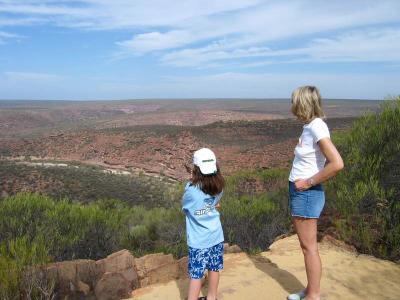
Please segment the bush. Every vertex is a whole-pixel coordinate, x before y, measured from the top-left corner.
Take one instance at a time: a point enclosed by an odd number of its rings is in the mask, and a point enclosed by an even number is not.
[[[260,251],[264,250],[273,242],[275,238],[288,230],[289,218],[286,210],[266,195],[258,196],[243,196],[239,198],[225,198],[222,205],[222,219],[226,241],[230,243],[237,244],[245,251]]]
[[[336,199],[329,204],[341,213],[342,219],[337,221],[337,227],[341,236],[347,241],[355,245],[361,252],[395,260],[400,259],[400,97],[396,100],[387,102],[382,105],[381,111],[377,114],[367,114],[356,121],[351,131],[336,138],[336,143],[345,161],[346,169],[328,184],[328,192],[331,198]]]
[[[252,252],[256,251],[265,250],[274,240],[278,236],[286,232],[289,228],[290,221],[288,213],[287,178],[288,170],[272,169],[270,170],[245,170],[227,178],[227,183],[224,195],[221,201],[221,208],[222,222],[224,229],[225,238],[227,242],[239,245],[243,250]]]
[[[128,219],[129,229],[122,242],[124,248],[132,249],[136,256],[141,256],[148,253],[161,252],[171,253],[176,257],[180,257],[186,255],[187,251],[185,236],[185,228],[184,217],[178,205],[169,209],[161,208],[154,208],[150,210],[140,207],[136,207],[126,216]]]
[[[120,230],[122,226],[121,219],[115,210],[105,210],[94,204],[86,206],[64,200],[56,202],[47,197],[36,194],[21,194],[7,198],[0,202],[0,239],[8,241],[22,237],[26,237],[29,242],[33,242],[38,236],[42,236],[46,237],[46,246],[51,256],[56,260],[62,260],[80,258],[87,258],[96,259],[104,257],[117,249],[119,235],[114,234]]]
[[[23,237],[4,242],[0,246],[0,299],[51,299],[54,295],[54,282],[46,277],[45,273],[41,270],[40,266],[50,261],[47,250],[42,238],[38,238],[33,242],[29,242],[28,237]]]
[[[82,258],[93,259],[102,258],[122,248],[126,248],[133,251],[135,255],[141,255],[158,251],[165,251],[180,257],[185,253],[183,249],[184,242],[184,219],[179,207],[148,209],[142,206],[129,207],[126,203],[116,200],[104,200],[85,205],[78,203],[74,203],[66,199],[59,201],[55,201],[48,197],[36,194],[19,194],[0,201],[0,240],[11,241],[23,237],[29,242],[34,242],[37,237],[44,236],[46,249],[51,257],[56,261]]]

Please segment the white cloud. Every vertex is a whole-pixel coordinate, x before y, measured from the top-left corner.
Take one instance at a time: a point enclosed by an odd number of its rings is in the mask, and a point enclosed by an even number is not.
[[[12,26],[31,25],[36,24],[43,23],[45,20],[41,18],[29,18],[31,17],[25,18],[12,18],[9,17],[5,18],[0,18],[0,27],[8,26]]]
[[[24,37],[22,36],[17,34],[11,33],[10,32],[0,31],[0,44],[2,44],[6,42],[7,40],[14,39],[20,39]]]
[[[362,61],[364,62],[379,61],[383,62],[388,61],[400,61],[400,27],[396,28],[387,28],[383,27],[378,29],[365,29],[352,31],[329,38],[317,38],[312,40],[309,44],[299,48],[290,48],[282,50],[272,50],[268,48],[252,47],[244,49],[225,50],[227,47],[216,44],[200,48],[178,50],[163,55],[161,60],[164,64],[182,67],[192,67],[201,66],[221,60],[231,60],[239,58],[257,58],[262,60],[249,63],[243,63],[241,67],[258,67],[276,63],[294,63],[317,62],[333,62],[337,61],[346,62]],[[273,58],[280,58],[274,61]],[[265,62],[265,58],[270,59]]]
[[[132,40],[128,40],[117,43],[120,46],[126,50],[132,51],[136,53],[140,53],[177,47],[182,46],[195,40],[192,34],[189,32],[181,30],[175,30],[169,32],[165,34],[158,32],[153,32],[141,34],[136,35]]]
[[[191,67],[202,68],[238,65],[237,58],[251,58],[256,61],[241,63],[247,67],[258,67],[278,62],[306,62],[312,60],[319,62],[332,61],[383,61],[398,60],[397,42],[393,44],[386,41],[396,37],[400,27],[390,22],[400,22],[400,2],[392,1],[349,1],[345,3],[305,1],[270,3],[265,0],[263,4],[221,15],[210,15],[204,18],[192,19],[164,31],[153,31],[137,34],[131,39],[117,43],[121,50],[117,52],[120,57],[126,57],[130,54],[146,53],[156,51],[160,56],[161,64],[179,67]],[[288,47],[283,44],[291,44],[292,39],[297,40],[297,47]],[[381,28],[383,24],[389,24],[390,28]],[[267,61],[264,57],[275,58]],[[314,38],[321,35],[324,39]],[[345,34],[337,32],[349,32]]]
[[[22,82],[20,81],[28,82],[26,81],[35,82],[52,82],[60,80],[64,77],[54,74],[43,73],[29,72],[5,72],[3,73],[5,80],[16,82]]]
[[[285,50],[292,49],[276,49],[276,42],[302,38],[307,42],[312,35],[327,33],[331,34],[338,30],[353,30],[358,27],[400,22],[400,2],[395,0],[377,1],[368,0],[364,1],[359,0],[334,2],[305,0],[276,2],[268,0],[178,0],[174,1],[156,0],[137,0],[133,1],[121,0],[78,0],[74,1],[60,0],[24,0],[18,1],[0,0],[0,13],[7,13],[8,18],[0,18],[0,26],[20,25],[50,23],[59,26],[97,30],[129,29],[138,32],[130,39],[115,43],[119,48],[115,57],[125,57],[130,54],[143,54],[151,52],[164,53],[161,57],[162,63],[177,66],[204,66],[204,63],[213,64],[217,61],[247,57],[282,56],[288,55]],[[318,59],[340,59],[346,52],[342,45],[346,45],[355,49],[355,45],[359,42],[365,43],[365,48],[361,50],[370,57],[379,57],[390,46],[375,47],[366,40],[368,33],[356,40],[354,36],[342,37],[338,40],[327,39],[314,40],[307,50],[309,56]],[[255,54],[253,49],[274,49],[260,52]],[[330,53],[337,46],[338,54]],[[380,40],[372,33],[374,40]]]
[[[328,38],[314,40],[312,44],[305,51],[309,56],[315,59],[333,61],[337,60],[344,61],[400,61],[400,27],[396,28],[384,28],[368,30],[353,31],[339,36],[335,38],[328,39]]]
[[[162,0],[138,0],[134,1],[120,0],[88,0],[66,1],[38,1],[22,0],[17,2],[13,1],[0,1],[0,12],[4,12],[25,15],[29,15],[58,16],[58,18],[48,20],[67,26],[76,27],[77,22],[83,27],[91,29],[105,29],[134,28],[146,26],[180,26],[178,23],[197,18],[232,11],[245,8],[264,1],[258,0],[221,0],[217,1],[185,0],[166,1]],[[75,5],[67,5],[71,3]]]

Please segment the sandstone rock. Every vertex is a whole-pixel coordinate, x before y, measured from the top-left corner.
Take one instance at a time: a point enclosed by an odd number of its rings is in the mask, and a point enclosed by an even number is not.
[[[96,261],[96,266],[104,272],[116,272],[122,274],[125,278],[129,282],[132,289],[138,287],[139,282],[138,277],[135,260],[134,256],[127,250],[122,250],[108,256],[104,259]]]
[[[126,278],[122,274],[114,272],[106,272],[99,281],[96,285],[95,289],[95,293],[97,300],[116,300],[129,297],[131,291],[130,284]]]
[[[107,258],[96,261],[96,264],[105,266],[104,267],[104,271],[107,272],[116,272],[122,270],[124,270],[128,268],[135,267],[135,259],[131,253],[127,250],[122,250],[109,255]]]
[[[54,268],[53,273],[55,268],[57,275],[57,286],[60,294],[67,294],[71,292],[71,285],[74,281],[75,283],[76,275],[76,262],[72,261],[64,261],[66,262],[61,262],[57,263],[52,266]]]
[[[320,242],[326,244],[330,244],[328,245],[334,246],[338,248],[343,249],[349,252],[356,253],[357,253],[357,251],[355,247],[351,245],[347,244],[343,241],[341,241],[329,235],[324,235],[321,240]]]
[[[78,293],[82,293],[84,296],[88,296],[88,295],[90,292],[90,286],[85,283],[81,281],[78,281],[76,286],[76,290]]]
[[[175,260],[171,254],[167,255],[160,253],[152,254],[136,259],[136,265],[138,273],[141,288],[142,287],[156,283],[163,283],[175,279],[179,278],[180,270],[178,262]]]
[[[53,280],[55,282],[59,281],[58,280],[58,271],[57,267],[53,264],[46,266],[45,269],[46,276],[49,280]]]
[[[179,276],[185,278],[187,276],[188,272],[188,257],[184,257],[178,260],[179,272]]]
[[[102,276],[101,270],[96,269],[95,261],[89,260],[83,260],[79,260],[60,262],[48,265],[45,269],[46,277],[50,280],[55,280],[57,293],[61,297],[67,296],[78,299],[87,296],[97,281]]]
[[[139,277],[143,277],[149,269],[150,270],[155,269],[163,265],[168,264],[174,263],[175,260],[174,260],[172,255],[170,254],[166,255],[162,253],[158,253],[154,254],[151,254],[135,259],[135,261]]]
[[[139,286],[139,282],[136,269],[134,256],[127,250],[122,250],[110,255],[106,258],[98,261],[88,260],[83,259],[71,261],[60,262],[48,265],[46,268],[46,273],[48,277],[54,279],[56,282],[58,294],[62,297],[66,297],[67,296],[72,299],[77,299],[90,296],[100,280],[103,279],[103,284],[108,277],[103,278],[105,273],[116,273],[120,275],[112,275],[118,277],[122,276],[123,280],[119,280],[124,282],[129,291]]]
[[[87,284],[93,288],[97,282],[101,277],[103,275],[104,271],[95,261],[91,260],[78,260],[76,264],[76,276],[75,281],[79,281],[83,282]]]
[[[228,244],[224,244],[224,251],[225,255],[227,253],[238,253],[243,252],[241,248],[237,245],[228,246],[230,245]]]

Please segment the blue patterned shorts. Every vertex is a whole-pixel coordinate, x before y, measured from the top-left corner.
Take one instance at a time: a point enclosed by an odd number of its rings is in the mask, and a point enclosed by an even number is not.
[[[188,271],[190,278],[195,279],[201,279],[204,275],[205,269],[217,272],[223,269],[223,257],[224,247],[223,242],[218,244],[209,248],[199,249],[189,247],[188,267]]]

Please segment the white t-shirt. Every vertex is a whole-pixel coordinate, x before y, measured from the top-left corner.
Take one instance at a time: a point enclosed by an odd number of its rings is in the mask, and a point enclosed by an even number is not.
[[[289,177],[289,181],[293,182],[298,179],[308,179],[324,168],[326,159],[319,147],[318,142],[323,138],[331,138],[327,124],[320,118],[316,118],[309,123],[303,126],[303,131],[299,139],[299,142],[294,151],[295,156]]]

